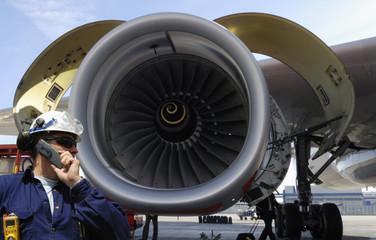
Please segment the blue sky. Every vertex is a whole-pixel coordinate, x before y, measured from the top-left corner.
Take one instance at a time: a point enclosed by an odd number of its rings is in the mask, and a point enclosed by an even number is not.
[[[372,0],[335,0],[329,1],[319,0],[311,1],[287,0],[283,1],[271,0],[258,1],[246,0],[234,1],[212,0],[158,0],[139,0],[135,1],[125,0],[29,0],[1,0],[0,5],[0,80],[2,90],[0,96],[0,109],[13,107],[13,98],[17,85],[29,66],[39,54],[53,41],[66,32],[76,27],[93,21],[113,19],[130,20],[148,14],[162,12],[183,12],[197,15],[210,19],[215,19],[230,14],[244,12],[260,12],[278,15],[296,22],[311,31],[329,45],[333,45],[350,41],[376,36],[376,16],[374,12],[376,8],[376,1]],[[0,136],[0,144],[14,143],[15,137]]]

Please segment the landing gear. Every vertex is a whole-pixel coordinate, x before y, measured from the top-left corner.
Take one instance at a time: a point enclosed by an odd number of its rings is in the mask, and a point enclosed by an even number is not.
[[[282,222],[283,226],[282,228],[283,236],[286,237],[294,239],[300,239],[301,233],[301,226],[302,224],[299,210],[298,206],[292,203],[287,203],[282,206],[283,210],[283,220]]]
[[[343,230],[342,219],[339,211],[337,206],[335,204],[331,203],[326,203],[321,206],[320,210],[320,214],[322,218],[322,228],[320,232],[322,233],[322,238],[325,239],[340,239],[342,238]]]
[[[317,238],[321,238],[322,236],[320,226],[322,226],[322,220],[320,216],[321,216],[320,211],[321,205],[317,204],[312,204],[310,209],[311,211],[310,215],[317,221],[313,222],[317,224],[316,225],[312,225],[312,230],[311,228],[310,232],[312,236],[312,237]]]
[[[349,141],[342,142],[338,149],[331,154],[333,155],[318,173],[312,177],[309,176],[308,171],[308,161],[310,157],[311,141],[311,137],[308,135],[315,129],[317,130],[319,126],[324,126],[328,123],[323,123],[323,124],[316,126],[311,129],[307,129],[303,132],[293,135],[295,142],[296,158],[297,180],[298,200],[294,203],[285,203],[277,210],[276,229],[276,233],[278,237],[293,239],[299,239],[302,231],[305,231],[309,230],[314,238],[331,239],[341,239],[343,234],[343,228],[341,216],[337,206],[332,203],[325,203],[321,205],[316,204],[312,204],[312,197],[310,184],[314,182],[322,171],[333,161],[344,152],[349,145]]]

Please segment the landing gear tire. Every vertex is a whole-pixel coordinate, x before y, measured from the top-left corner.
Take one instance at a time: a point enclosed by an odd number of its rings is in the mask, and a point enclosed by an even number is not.
[[[283,205],[283,208],[282,220],[283,232],[283,237],[285,238],[300,239],[301,235],[301,226],[302,224],[299,209],[297,205],[292,203],[287,203]]]
[[[325,203],[321,206],[320,210],[320,214],[322,218],[323,227],[322,230],[322,235],[323,239],[331,240],[342,239],[343,231],[343,227],[341,215],[336,205],[332,203]]]
[[[281,210],[282,212],[282,207],[279,207],[275,209],[275,213],[276,217],[275,222],[275,234],[278,236],[276,237],[282,238],[283,236],[283,218]]]
[[[320,229],[320,225],[322,221],[321,220],[321,216],[320,211],[321,205],[317,204],[313,204],[309,207],[311,207],[311,213],[313,217],[314,218],[318,220],[319,222],[318,224],[314,226],[312,230],[310,230],[312,237],[317,238],[322,238],[322,235]]]

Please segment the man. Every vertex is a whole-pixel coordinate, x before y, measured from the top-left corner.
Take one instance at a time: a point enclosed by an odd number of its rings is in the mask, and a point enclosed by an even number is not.
[[[256,209],[260,218],[264,220],[265,226],[265,227],[261,234],[259,239],[261,240],[265,240],[268,235],[271,240],[275,240],[276,238],[273,232],[272,225],[272,221],[275,215],[274,210],[279,205],[275,198],[274,194],[271,194],[271,195],[260,202],[256,204]]]
[[[17,146],[22,151],[29,151],[34,158],[33,166],[28,168],[24,173],[0,176],[0,216],[14,213],[19,219],[19,231],[21,240],[32,239],[102,239],[129,239],[129,225],[125,213],[117,203],[107,201],[105,196],[98,190],[92,187],[85,178],[80,177],[79,172],[80,161],[74,158],[78,151],[75,144],[81,140],[83,129],[82,124],[70,114],[66,112],[50,111],[39,116],[32,124],[29,131],[20,133],[17,140]],[[60,154],[61,169],[57,167],[39,153],[36,146],[40,141],[45,141]],[[0,237],[4,236],[3,226],[1,222]]]
[[[143,229],[142,240],[147,240],[149,231],[150,220],[151,221],[153,222],[153,235],[152,239],[155,240],[157,240],[158,234],[158,215],[153,215],[147,214],[146,216],[146,220],[145,225]]]

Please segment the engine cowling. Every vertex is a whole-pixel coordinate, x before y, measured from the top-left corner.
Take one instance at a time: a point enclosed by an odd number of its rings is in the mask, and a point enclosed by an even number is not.
[[[69,102],[69,110],[83,123],[85,130],[79,148],[79,157],[86,176],[109,197],[121,203],[129,210],[147,213],[174,214],[208,214],[230,207],[240,199],[250,187],[255,178],[266,151],[270,128],[270,105],[268,89],[257,63],[246,46],[235,36],[226,29],[215,23],[202,18],[185,14],[168,13],[142,17],[123,24],[114,29],[97,42],[84,59],[75,77]]]

